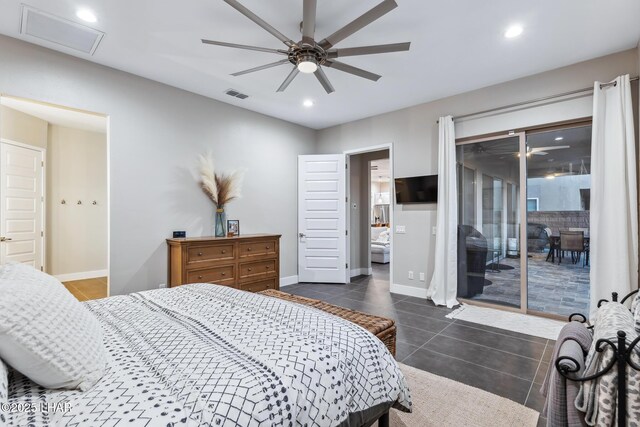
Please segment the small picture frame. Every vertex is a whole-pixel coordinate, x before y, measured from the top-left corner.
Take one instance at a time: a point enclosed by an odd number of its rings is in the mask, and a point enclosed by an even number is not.
[[[240,235],[240,231],[239,220],[228,220],[227,223],[227,236],[230,237],[238,236]]]

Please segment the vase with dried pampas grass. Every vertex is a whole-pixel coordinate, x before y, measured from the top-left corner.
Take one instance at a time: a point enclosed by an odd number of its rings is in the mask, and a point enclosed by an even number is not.
[[[200,165],[200,170],[201,186],[203,190],[216,206],[215,223],[215,237],[226,237],[226,219],[225,208],[226,204],[233,200],[241,197],[241,191],[244,174],[243,170],[237,170],[227,174],[223,173],[216,173],[214,166],[214,162],[211,152],[206,155],[199,155]]]

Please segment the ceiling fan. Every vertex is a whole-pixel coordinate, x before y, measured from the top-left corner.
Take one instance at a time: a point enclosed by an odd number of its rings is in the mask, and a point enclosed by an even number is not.
[[[562,145],[560,146],[556,146],[538,147],[532,148],[528,146],[527,147],[527,158],[531,155],[539,155],[543,156],[548,154],[548,151],[571,148],[567,145]]]
[[[317,0],[303,0],[303,19],[301,24],[302,40],[297,43],[287,37],[241,4],[235,0],[223,0],[228,4],[284,43],[288,49],[274,49],[202,39],[202,43],[227,47],[272,53],[286,56],[288,58],[271,63],[231,74],[233,76],[238,76],[290,63],[294,67],[276,92],[283,92],[300,72],[314,74],[327,93],[331,93],[335,91],[323,70],[323,66],[328,67],[374,81],[378,80],[382,76],[335,60],[335,58],[362,55],[376,54],[409,50],[410,42],[336,49],[334,46],[397,7],[396,0],[385,0],[331,35],[318,42],[315,39],[316,14]]]

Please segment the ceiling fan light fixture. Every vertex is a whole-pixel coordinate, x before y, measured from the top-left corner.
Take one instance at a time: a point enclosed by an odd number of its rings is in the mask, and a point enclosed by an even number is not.
[[[297,67],[300,72],[308,74],[314,73],[318,68],[317,61],[313,55],[304,55],[298,60]]]

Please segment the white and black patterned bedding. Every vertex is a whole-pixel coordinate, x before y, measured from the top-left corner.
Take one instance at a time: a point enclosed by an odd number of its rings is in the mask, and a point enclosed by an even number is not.
[[[9,403],[32,411],[8,413],[9,425],[171,426],[175,425],[248,426],[349,426],[367,422],[376,410],[390,406],[409,411],[411,404],[407,384],[395,361],[381,341],[355,324],[317,310],[281,300],[207,284],[195,284],[167,290],[150,291],[89,302],[88,306],[103,326],[109,362],[107,373],[91,390],[85,392],[44,389],[12,370],[9,376]]]

